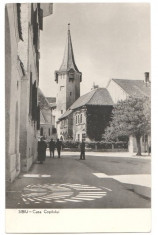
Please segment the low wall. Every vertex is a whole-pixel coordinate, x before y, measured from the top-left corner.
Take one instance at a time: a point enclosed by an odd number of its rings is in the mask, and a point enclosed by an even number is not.
[[[89,149],[85,149],[86,152],[128,152],[128,149],[93,149],[87,148]],[[74,152],[79,152],[80,150],[80,148],[63,148],[62,151],[64,152],[65,150],[65,152],[69,151]]]

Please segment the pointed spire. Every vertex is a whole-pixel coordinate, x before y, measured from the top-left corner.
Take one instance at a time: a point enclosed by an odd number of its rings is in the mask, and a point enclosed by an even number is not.
[[[70,30],[70,23],[68,23],[68,30]]]
[[[67,71],[71,69],[71,68],[78,72],[79,72],[79,71],[75,63],[74,57],[72,44],[70,30],[70,22],[68,25],[68,31],[66,43],[64,55],[61,67],[60,67],[59,71]]]

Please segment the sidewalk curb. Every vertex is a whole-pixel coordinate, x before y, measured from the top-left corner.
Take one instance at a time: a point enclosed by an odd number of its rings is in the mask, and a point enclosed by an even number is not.
[[[124,184],[126,189],[129,190],[130,190],[141,196],[146,198],[151,199],[151,188],[149,187],[139,185],[129,184]]]

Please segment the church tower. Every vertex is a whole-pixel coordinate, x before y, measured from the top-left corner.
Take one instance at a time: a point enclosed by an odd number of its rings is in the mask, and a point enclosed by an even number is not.
[[[82,80],[82,74],[78,69],[75,63],[71,38],[70,29],[70,24],[68,24],[68,30],[66,43],[64,55],[62,63],[59,70],[55,72],[55,81],[56,81],[58,85],[58,89],[56,101],[57,109],[57,118],[59,118],[80,96],[80,83]]]

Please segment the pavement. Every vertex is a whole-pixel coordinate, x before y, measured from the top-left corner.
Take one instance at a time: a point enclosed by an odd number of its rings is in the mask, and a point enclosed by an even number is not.
[[[136,153],[122,152],[93,152],[89,151],[89,153],[87,150],[86,155],[89,156],[100,156],[105,157],[109,156],[114,157],[121,157],[121,158],[123,157],[141,159],[151,159],[151,156],[148,155],[148,153],[142,153],[142,155],[140,156],[136,156]],[[61,153],[63,154],[61,155],[65,156],[72,155],[72,152],[70,151],[66,151]],[[80,152],[76,151],[77,152],[73,152],[74,157],[75,156],[79,156],[80,154]],[[49,155],[49,152],[46,153]]]
[[[86,160],[79,160],[79,152],[62,152],[61,158],[49,158],[49,153],[48,151],[46,161],[42,164],[35,162],[29,172],[22,174],[12,183],[6,185],[6,207],[9,208],[150,208],[151,206],[150,198],[151,192],[151,171],[150,167],[151,161],[151,157],[147,156],[139,157],[131,156],[127,153],[114,153],[86,152]]]

